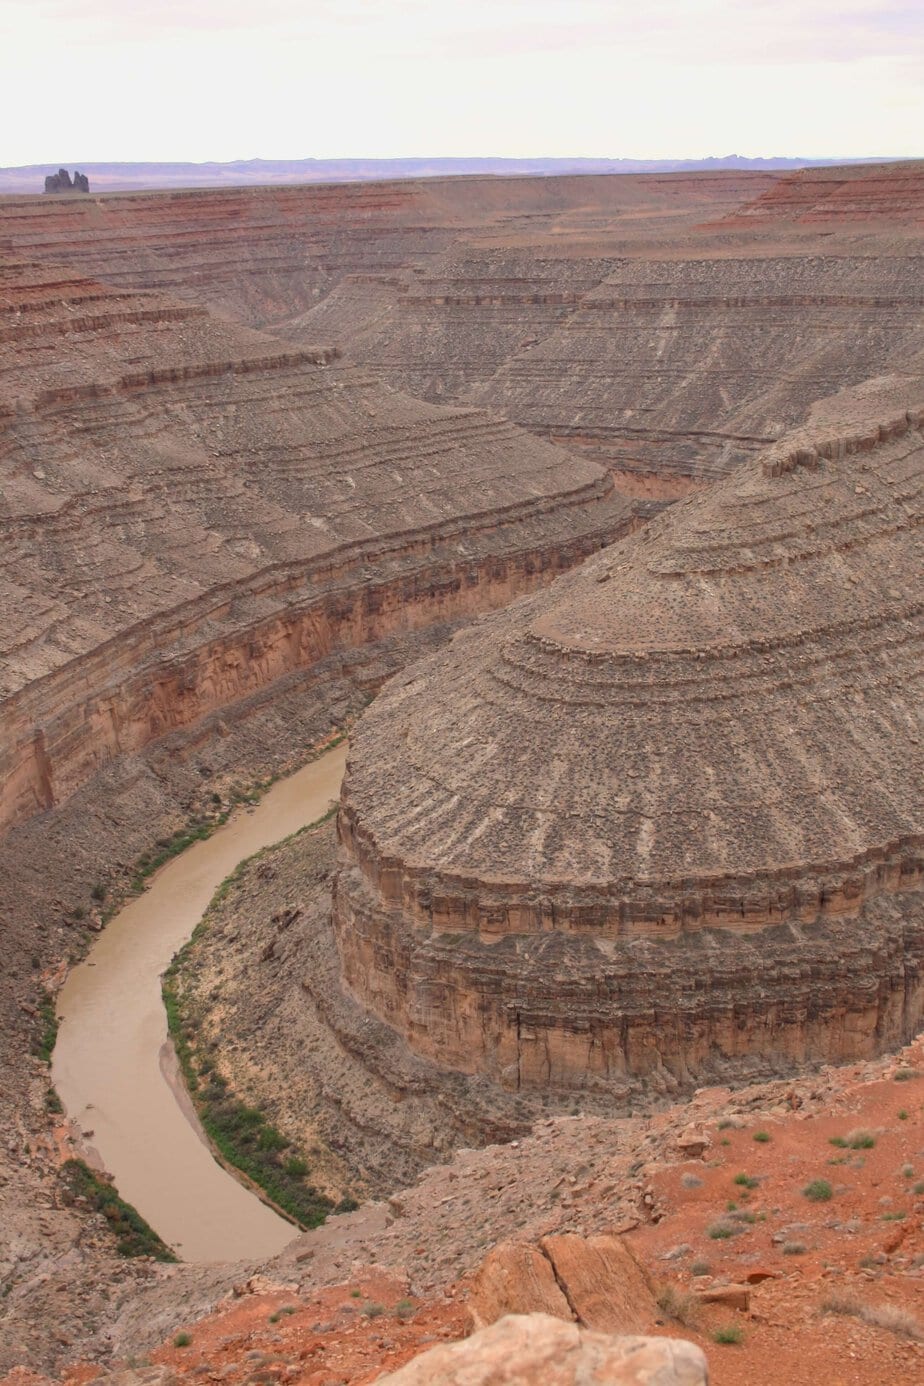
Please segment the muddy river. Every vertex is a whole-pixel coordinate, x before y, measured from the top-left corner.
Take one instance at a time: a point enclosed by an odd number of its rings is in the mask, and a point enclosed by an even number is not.
[[[58,999],[60,1029],[53,1056],[52,1077],[67,1113],[82,1131],[92,1162],[112,1173],[119,1191],[184,1260],[200,1262],[257,1258],[279,1252],[296,1234],[296,1229],[229,1174],[212,1157],[177,1078],[161,995],[161,976],[204,913],[216,888],[241,860],[321,817],[338,795],[348,747],[343,743],[289,778],[278,782],[254,809],[240,810],[207,840],[196,843],[157,871],[145,892],[127,904],[98,937],[87,958],[71,971]]]

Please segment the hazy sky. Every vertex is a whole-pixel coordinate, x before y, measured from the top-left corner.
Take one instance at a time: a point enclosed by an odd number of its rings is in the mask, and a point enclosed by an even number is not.
[[[205,159],[439,155],[694,157],[732,153],[811,156],[924,155],[924,0],[897,5],[876,0],[90,0],[0,0],[0,164]]]

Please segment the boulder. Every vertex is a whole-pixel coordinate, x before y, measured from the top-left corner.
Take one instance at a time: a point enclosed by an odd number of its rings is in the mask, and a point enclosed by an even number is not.
[[[586,1330],[546,1314],[510,1315],[463,1341],[433,1348],[390,1375],[380,1378],[379,1386],[708,1386],[708,1371],[704,1355],[696,1345],[683,1340],[653,1337],[618,1337]]]
[[[748,1311],[750,1303],[751,1286],[744,1284],[727,1284],[694,1291],[696,1296],[701,1302],[709,1304],[718,1304],[744,1312]]]
[[[575,1317],[586,1328],[611,1333],[637,1333],[648,1327],[656,1316],[654,1293],[645,1272],[635,1259],[624,1240],[614,1236],[602,1235],[585,1238],[573,1233],[544,1237],[539,1245],[551,1262],[557,1282],[561,1286]]]
[[[657,1316],[654,1292],[647,1276],[621,1237],[604,1234],[587,1238],[571,1233],[546,1236],[536,1245],[512,1242],[499,1243],[488,1255],[474,1278],[468,1305],[476,1328],[482,1328],[509,1314],[550,1314],[563,1320],[576,1321],[584,1328],[613,1333],[638,1333],[648,1328]]]
[[[687,1128],[679,1137],[677,1141],[677,1149],[689,1159],[701,1158],[711,1143],[709,1136],[705,1131],[693,1128]]]
[[[556,1280],[550,1260],[534,1245],[503,1241],[491,1251],[477,1272],[469,1298],[468,1305],[475,1327],[479,1329],[494,1323],[506,1315],[540,1313],[571,1321],[573,1316],[567,1300]]]

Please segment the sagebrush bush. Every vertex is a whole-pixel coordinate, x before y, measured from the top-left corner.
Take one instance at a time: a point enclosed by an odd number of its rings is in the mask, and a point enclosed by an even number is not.
[[[833,1196],[833,1189],[831,1185],[827,1180],[821,1179],[817,1179],[812,1181],[802,1190],[803,1196],[812,1201],[829,1201]]]

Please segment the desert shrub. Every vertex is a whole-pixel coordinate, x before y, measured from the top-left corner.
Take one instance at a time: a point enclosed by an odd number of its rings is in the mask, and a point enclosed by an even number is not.
[[[804,1243],[796,1241],[788,1241],[783,1243],[781,1250],[783,1255],[791,1256],[792,1255],[801,1255],[805,1253],[807,1248]]]
[[[173,1344],[175,1348],[184,1348],[190,1346],[192,1342],[192,1338],[190,1334],[184,1331],[176,1334],[173,1340]]]
[[[714,1240],[724,1240],[732,1238],[740,1233],[742,1229],[725,1220],[711,1224],[707,1230],[707,1235]]]
[[[38,1009],[38,1016],[40,1024],[40,1030],[35,1042],[33,1051],[37,1057],[46,1063],[50,1063],[51,1058],[57,1038],[58,1024],[54,998],[49,992],[43,990],[40,994]]]
[[[812,1181],[802,1190],[803,1196],[811,1201],[816,1202],[829,1201],[833,1196],[833,1189],[831,1185],[827,1180],[821,1179],[817,1179]]]
[[[671,1285],[667,1285],[662,1288],[657,1297],[657,1305],[667,1317],[687,1327],[694,1327],[698,1319],[699,1309],[699,1304],[695,1296],[684,1292]]]
[[[770,1133],[765,1130],[759,1130],[753,1133],[753,1141],[760,1143],[768,1143],[772,1140]]]
[[[748,1189],[753,1189],[759,1187],[759,1180],[744,1173],[739,1173],[734,1178],[734,1183]]]
[[[708,1262],[701,1260],[695,1260],[690,1267],[690,1272],[693,1277],[701,1277],[709,1274],[711,1268]]]
[[[727,1345],[733,1345],[740,1344],[743,1340],[744,1334],[742,1328],[738,1325],[733,1323],[722,1326],[715,1330],[713,1337],[714,1341],[718,1344]]]
[[[334,1202],[308,1181],[308,1163],[294,1150],[286,1160],[280,1154],[290,1149],[292,1143],[271,1124],[262,1110],[239,1100],[229,1090],[226,1078],[206,1065],[205,1086],[200,1085],[198,1062],[194,1047],[197,1036],[196,1023],[184,1005],[176,977],[190,946],[185,946],[168,969],[163,982],[163,997],[170,1031],[181,1069],[204,1129],[213,1146],[228,1164],[238,1169],[267,1193],[274,1204],[304,1229],[320,1225],[334,1208]]]
[[[170,1262],[176,1261],[176,1256],[132,1206],[121,1199],[113,1185],[99,1176],[82,1160],[73,1158],[65,1162],[61,1171],[65,1186],[65,1195],[70,1199],[82,1198],[104,1216],[115,1239],[118,1254],[124,1257],[150,1256],[159,1261]]]
[[[882,1328],[899,1336],[907,1337],[915,1341],[924,1341],[924,1326],[914,1315],[898,1306],[890,1305],[870,1305],[854,1297],[845,1295],[832,1295],[821,1304],[822,1312],[857,1317],[872,1326]]]

